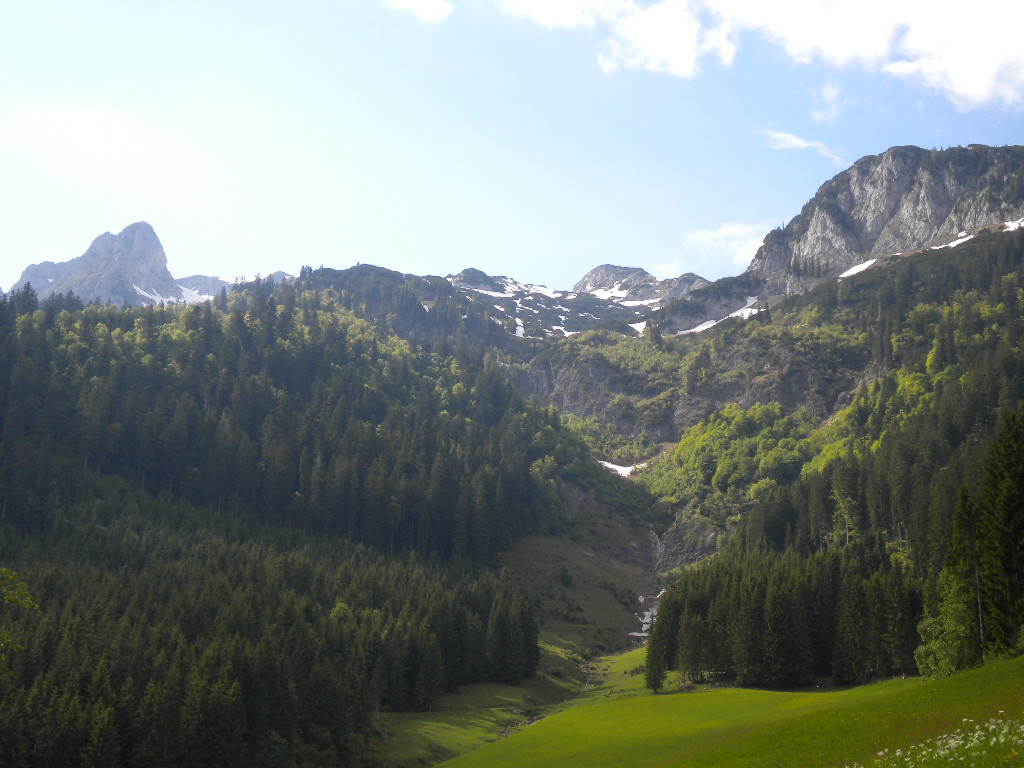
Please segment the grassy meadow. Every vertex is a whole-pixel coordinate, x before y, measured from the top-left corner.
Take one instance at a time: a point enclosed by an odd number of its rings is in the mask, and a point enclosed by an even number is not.
[[[644,686],[645,648],[590,659],[590,654],[609,653],[636,622],[629,596],[640,580],[645,533],[608,516],[555,537],[526,537],[501,562],[514,578],[528,584],[541,603],[542,660],[537,676],[518,685],[476,684],[444,697],[431,713],[381,713],[378,723],[381,764],[406,768],[444,762],[445,768],[532,768],[539,766],[602,768],[673,766],[785,767],[871,765],[913,745],[936,743],[964,728],[966,719],[980,724],[997,717],[1024,717],[1024,658],[1000,662],[944,680],[896,679],[848,689],[777,691],[682,685],[671,673],[661,694],[652,694]],[[642,590],[652,593],[657,584],[642,584]]]
[[[1003,713],[1018,718],[1024,710],[1024,658],[1000,662],[944,680],[899,679],[843,690],[781,692],[730,688],[699,688],[653,695],[642,689],[642,675],[629,673],[643,657],[640,651],[608,661],[604,681],[583,694],[571,705],[510,735],[445,763],[450,768],[498,767],[521,768],[541,765],[644,768],[648,766],[754,767],[842,766],[857,762],[869,764],[881,751],[905,748],[956,730],[967,719],[983,721]]]

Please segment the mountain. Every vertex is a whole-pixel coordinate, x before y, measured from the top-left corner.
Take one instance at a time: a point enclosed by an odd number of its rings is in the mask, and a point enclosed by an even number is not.
[[[468,269],[456,275],[450,275],[446,278],[459,293],[469,300],[487,309],[490,316],[512,334],[522,338],[560,338],[570,336],[601,324],[612,324],[625,333],[641,333],[646,318],[653,309],[645,302],[632,302],[623,299],[613,285],[595,284],[593,291],[560,291],[537,285],[524,284],[507,277],[491,277],[476,269]]]
[[[614,298],[626,306],[644,306],[659,308],[672,299],[682,298],[697,289],[709,285],[709,281],[693,273],[687,273],[676,278],[661,280],[655,278],[641,268],[622,267],[605,264],[590,271],[574,286],[573,291],[577,293],[589,293],[600,298]]]
[[[700,276],[690,273],[672,279],[658,280],[641,268],[602,265],[591,270],[569,291],[552,290],[544,286],[524,284],[505,276],[492,277],[476,269],[469,269],[446,278],[464,297],[487,307],[492,318],[516,336],[537,339],[568,337],[596,327],[614,328],[624,333],[642,334],[649,317],[658,310],[712,284]],[[718,315],[719,308],[713,310],[717,318],[724,317],[731,309]]]
[[[938,151],[909,146],[894,147],[881,154],[864,157],[823,185],[795,218],[783,228],[769,232],[746,273],[765,281],[764,294],[786,294],[802,291],[867,260],[894,255],[957,239],[973,231],[1024,217],[1024,146],[993,147],[972,145]]]
[[[954,246],[987,229],[1003,229],[1024,217],[1024,146],[994,147],[972,145],[939,151],[903,145],[862,159],[827,182],[786,226],[768,233],[744,275],[712,282],[691,273],[660,281],[642,269],[605,264],[592,269],[569,291],[553,291],[542,286],[526,285],[507,277],[494,278],[472,268],[447,279],[467,297],[488,306],[496,320],[515,336],[537,338],[563,337],[601,326],[639,335],[651,320],[665,334],[701,332],[732,316],[747,317],[771,303],[770,297],[798,293],[865,268],[883,266],[924,249]]]
[[[186,304],[210,300],[221,290],[232,286],[235,281],[217,277],[193,276],[176,281],[168,271],[166,254],[152,226],[145,222],[138,222],[130,225],[116,235],[107,232],[97,237],[83,255],[66,262],[46,262],[32,265],[24,270],[19,281],[12,288],[12,292],[30,283],[41,299],[54,295],[72,292],[85,302],[96,301],[117,305],[137,306],[182,303]],[[288,279],[284,273],[274,273],[276,279]]]
[[[27,267],[12,290],[16,290],[31,282],[41,298],[54,294],[72,291],[85,301],[97,300],[108,303],[135,305],[158,301],[155,297],[174,297],[179,301],[182,294],[167,269],[166,254],[152,227],[143,221],[127,227],[115,236],[109,232],[98,236],[82,256],[63,263],[45,262]]]

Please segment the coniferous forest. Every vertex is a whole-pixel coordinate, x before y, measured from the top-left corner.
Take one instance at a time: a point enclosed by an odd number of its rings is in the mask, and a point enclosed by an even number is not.
[[[26,582],[39,611],[12,603],[2,613],[8,674],[0,678],[0,762],[8,766],[133,765],[353,765],[362,758],[376,712],[429,710],[443,693],[473,681],[516,682],[536,670],[538,621],[532,603],[503,575],[488,568],[495,554],[523,534],[559,528],[559,488],[615,486],[551,410],[527,404],[514,392],[495,360],[414,346],[343,307],[346,297],[309,271],[294,286],[258,282],[189,308],[84,306],[72,295],[38,301],[30,286],[0,300],[0,484],[0,544],[4,565]]]

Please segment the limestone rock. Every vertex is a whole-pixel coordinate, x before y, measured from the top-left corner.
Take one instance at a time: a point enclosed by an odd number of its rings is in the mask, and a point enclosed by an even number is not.
[[[799,292],[866,260],[921,248],[934,241],[954,238],[959,233],[1024,217],[1024,146],[992,147],[972,145],[939,151],[908,146],[892,148],[881,154],[865,157],[826,183],[789,224],[768,234],[746,272],[766,281],[765,293],[772,294]]]

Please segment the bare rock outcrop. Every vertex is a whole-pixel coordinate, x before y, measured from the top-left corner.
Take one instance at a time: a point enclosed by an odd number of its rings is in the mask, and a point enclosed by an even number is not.
[[[796,293],[865,260],[921,248],[935,241],[955,238],[958,233],[1024,217],[1024,146],[993,147],[973,145],[939,151],[909,146],[891,148],[882,154],[864,157],[823,185],[791,223],[768,234],[746,272],[766,281],[766,294]]]

